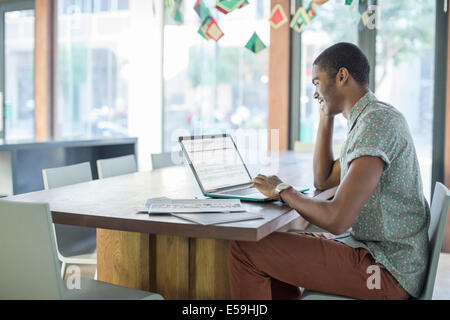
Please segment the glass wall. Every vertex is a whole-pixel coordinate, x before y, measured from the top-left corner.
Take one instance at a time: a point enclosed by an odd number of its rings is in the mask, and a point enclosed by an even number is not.
[[[265,45],[270,46],[270,25],[268,21],[270,13],[270,0],[255,0],[245,7],[224,15],[215,9],[215,0],[203,0],[225,35],[217,42],[205,39],[197,32],[202,22],[194,9],[195,0],[184,0],[182,6],[183,24],[177,26],[170,15],[166,13],[164,35],[164,149],[169,152],[177,143],[178,136],[183,135],[229,132],[227,133],[257,134],[262,144],[267,145],[268,82],[269,50],[263,50],[256,55],[244,47],[255,30]]]
[[[130,136],[138,138],[137,153],[140,171],[150,169],[150,154],[160,152],[162,143],[162,35],[163,1],[142,0],[59,0],[57,22],[57,50],[56,83],[55,138],[60,139],[81,139]]]
[[[57,48],[58,52],[57,67],[57,120],[56,131],[58,138],[77,138],[126,136],[128,132],[128,77],[127,70],[130,58],[126,49],[127,40],[130,35],[130,13],[128,0],[59,0],[58,5]]]
[[[35,137],[34,111],[35,107],[34,98],[34,27],[35,19],[34,10],[21,10],[19,11],[11,11],[5,12],[4,18],[5,42],[4,51],[5,49],[4,64],[5,68],[4,81],[5,87],[4,104],[5,138],[10,141],[13,140],[29,140]]]
[[[370,27],[376,27],[376,50],[375,54],[376,66],[372,70],[375,74],[375,93],[379,99],[392,105],[402,112],[408,122],[415,144],[420,164],[425,193],[428,199],[431,193],[432,135],[434,77],[435,1],[423,0],[398,0],[394,1],[378,0],[378,4],[370,10],[370,15],[376,18]],[[317,9],[317,17],[302,31],[302,66],[299,140],[296,145],[298,151],[312,152],[319,121],[319,104],[313,98],[314,88],[311,83],[312,63],[321,51],[335,43],[343,41],[358,44],[358,31],[366,27],[362,23],[356,24],[354,19],[355,15],[351,7],[338,0],[331,0]],[[335,120],[334,142],[337,147],[345,140],[347,121],[341,114]],[[339,156],[335,151],[335,157]]]
[[[378,0],[380,18],[377,26],[376,55],[376,94],[379,99],[391,104],[399,110],[406,118],[413,137],[420,165],[424,189],[429,200],[431,192],[432,144],[433,102],[434,85],[435,27],[435,1],[423,0],[398,0],[394,1]]]
[[[343,1],[335,0],[331,0],[317,9],[317,15],[310,24],[306,26],[301,35],[302,55],[301,59],[302,63],[300,114],[300,141],[304,147],[300,149],[312,151],[312,145],[315,141],[319,122],[320,112],[318,101],[313,99],[315,88],[312,83],[312,68],[315,58],[324,50],[328,47],[338,42],[349,42],[357,44],[358,40],[358,25],[354,19],[354,12],[351,7],[344,5]],[[336,144],[340,144],[345,140],[347,127],[346,120],[342,115],[338,115],[335,122],[334,141]]]

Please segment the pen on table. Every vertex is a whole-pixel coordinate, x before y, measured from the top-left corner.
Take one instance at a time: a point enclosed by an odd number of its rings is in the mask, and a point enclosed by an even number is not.
[[[307,189],[297,190],[301,193],[304,193],[310,191],[310,190],[308,187]]]

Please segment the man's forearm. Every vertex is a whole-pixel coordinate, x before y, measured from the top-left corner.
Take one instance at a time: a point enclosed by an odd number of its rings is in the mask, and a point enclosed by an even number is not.
[[[332,205],[331,201],[318,200],[304,196],[292,188],[284,191],[279,195],[290,207],[294,209],[304,218],[309,222],[327,231],[336,235],[342,233],[337,221],[336,220],[336,209]]]
[[[334,121],[334,117],[329,117],[325,115],[321,115],[320,121],[314,153],[313,163],[314,177],[314,183],[315,187],[321,189],[321,186],[325,184],[330,175],[334,162],[332,147],[332,142]]]

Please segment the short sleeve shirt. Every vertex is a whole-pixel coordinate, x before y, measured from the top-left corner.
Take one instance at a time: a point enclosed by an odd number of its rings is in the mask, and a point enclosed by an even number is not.
[[[362,247],[370,251],[375,260],[386,268],[406,291],[413,297],[417,297],[421,294],[427,268],[429,247],[428,228],[430,221],[430,212],[428,203],[424,197],[419,165],[413,141],[406,121],[402,114],[392,106],[379,101],[371,91],[360,99],[352,109],[348,118],[348,135],[340,153],[341,177],[341,182],[345,177],[352,161],[363,156],[372,156],[381,158],[384,162],[384,168],[380,180],[352,226],[350,235],[335,239],[355,248]]]

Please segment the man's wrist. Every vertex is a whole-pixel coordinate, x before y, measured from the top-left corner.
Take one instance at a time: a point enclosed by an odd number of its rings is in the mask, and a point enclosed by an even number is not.
[[[282,198],[281,197],[281,193],[282,193],[287,190],[292,189],[292,188],[293,187],[286,183],[281,183],[277,185],[275,189],[275,194],[278,200],[282,202],[284,202]]]
[[[283,190],[279,193],[279,196],[278,196],[281,202],[286,203],[288,202],[283,199],[283,195],[285,198],[287,194],[288,196],[293,190],[294,192],[294,188],[291,186],[290,188]]]

